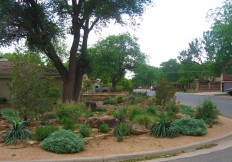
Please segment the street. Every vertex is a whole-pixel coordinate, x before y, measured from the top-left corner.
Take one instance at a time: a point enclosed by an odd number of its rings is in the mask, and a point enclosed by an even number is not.
[[[219,145],[215,147],[208,149],[200,150],[192,152],[186,153],[181,154],[174,157],[162,159],[157,159],[145,161],[148,162],[199,162],[232,162],[232,153],[231,155],[232,149],[232,139],[227,140],[229,141],[224,141]],[[210,98],[217,106],[221,113],[221,115],[230,118],[232,118],[232,96],[228,96],[200,95],[184,93],[176,93],[177,101],[178,101],[182,104],[189,105],[193,107],[195,107],[201,103],[206,98]]]
[[[218,96],[210,95],[212,96],[206,95],[197,95],[186,93],[176,93],[176,95],[177,101],[178,101],[182,104],[189,105],[193,107],[195,107],[201,103],[205,98],[209,98],[211,99],[213,103],[215,103],[217,107],[220,111],[222,116],[229,117],[227,118],[232,118],[232,96]]]

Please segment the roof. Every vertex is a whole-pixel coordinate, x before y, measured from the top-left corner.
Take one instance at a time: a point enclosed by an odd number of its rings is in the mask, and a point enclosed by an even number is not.
[[[0,78],[9,78],[11,74],[14,64],[12,61],[1,60],[0,58]],[[45,69],[46,73],[47,71],[47,76],[60,77],[60,76],[57,70],[53,69]]]

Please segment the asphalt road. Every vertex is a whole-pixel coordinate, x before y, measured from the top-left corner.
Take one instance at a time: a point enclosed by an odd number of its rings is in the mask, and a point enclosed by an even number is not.
[[[205,154],[203,154],[195,156],[182,158],[174,160],[169,160],[165,162],[232,162],[232,156],[231,151],[232,153],[232,147],[230,147],[228,148],[214,152],[209,153]]]
[[[190,105],[190,106],[195,107],[201,103],[202,103],[205,98],[209,98],[215,103],[217,107],[220,111],[222,116],[229,117],[227,118],[232,118],[232,96],[221,96],[203,95],[198,95],[186,93],[177,93],[176,95],[177,99],[181,104]]]
[[[227,139],[220,144],[210,149],[194,150],[196,151],[180,154],[180,155],[167,158],[163,158],[145,161],[143,162],[232,162],[232,156],[231,151],[232,153],[232,146],[231,148],[232,143],[232,139]]]
[[[232,139],[225,141],[214,148],[202,150],[200,150],[193,152],[181,154],[177,156],[172,158],[160,159],[145,161],[148,162],[232,162]],[[189,106],[195,107],[201,103],[206,98],[210,98],[217,106],[223,116],[227,117],[232,118],[232,97],[230,96],[220,96],[204,95],[200,95],[184,93],[176,93],[177,101],[178,101],[182,104],[191,105]]]

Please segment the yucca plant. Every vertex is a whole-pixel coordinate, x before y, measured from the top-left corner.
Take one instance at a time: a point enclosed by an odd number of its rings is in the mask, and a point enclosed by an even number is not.
[[[1,111],[2,115],[3,118],[12,122],[12,126],[6,133],[6,135],[4,139],[5,144],[7,144],[7,145],[16,143],[17,140],[29,139],[31,137],[31,133],[27,128],[25,121],[21,121],[17,113],[10,109],[6,109]]]
[[[161,114],[159,118],[158,122],[157,122],[152,126],[151,131],[151,135],[153,136],[165,138],[163,137],[170,137],[170,138],[178,136],[179,133],[177,129],[172,125],[172,121],[170,117],[171,116],[169,116],[165,114]]]

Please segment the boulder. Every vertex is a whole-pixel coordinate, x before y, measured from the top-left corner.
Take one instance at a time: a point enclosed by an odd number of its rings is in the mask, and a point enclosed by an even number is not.
[[[109,126],[109,127],[113,128],[119,124],[121,122],[117,119],[109,116],[105,116],[101,117],[94,117],[88,118],[85,120],[85,124],[88,124],[90,127],[94,128],[98,128],[103,124],[108,124]]]
[[[191,117],[189,115],[185,114],[178,113],[174,115],[173,118],[175,120],[183,118]]]
[[[132,127],[132,134],[137,135],[145,134],[149,132],[147,128],[144,128],[146,127],[138,124],[133,124]]]
[[[0,122],[0,131],[3,131],[7,129],[8,127],[8,123],[6,121],[2,120]]]
[[[94,101],[86,101],[85,103],[86,107],[90,107],[91,108],[93,112],[95,112],[97,107],[97,103]]]
[[[59,125],[56,120],[57,119],[48,119],[50,120],[41,121],[41,125],[51,125],[55,126]]]
[[[101,118],[104,124],[108,124],[110,128],[113,128],[120,124],[120,121],[116,118],[108,116],[104,116]]]

